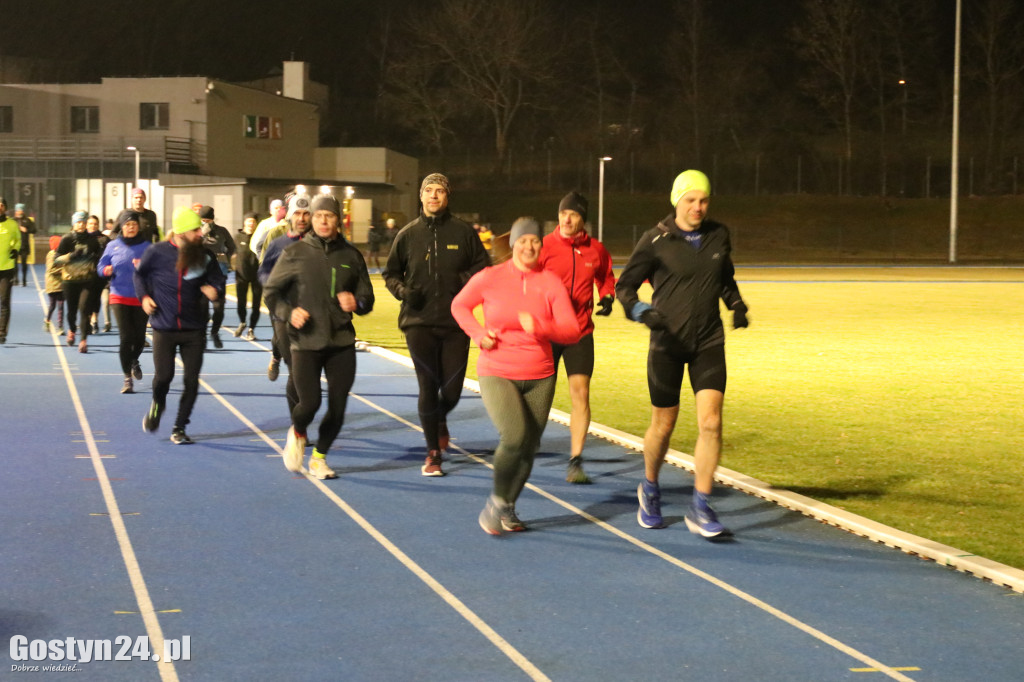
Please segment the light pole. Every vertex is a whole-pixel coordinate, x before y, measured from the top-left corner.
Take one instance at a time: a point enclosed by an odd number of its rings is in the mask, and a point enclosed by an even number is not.
[[[134,152],[135,158],[135,176],[133,188],[138,188],[140,183],[140,152],[137,147],[133,146],[127,146],[126,150]]]
[[[598,241],[603,242],[603,215],[604,193],[605,162],[612,160],[611,156],[603,156],[598,160],[600,161],[599,172],[599,194],[598,217]]]

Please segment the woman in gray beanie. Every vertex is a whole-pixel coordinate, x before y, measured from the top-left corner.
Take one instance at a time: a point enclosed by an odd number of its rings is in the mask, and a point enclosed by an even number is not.
[[[479,523],[485,532],[496,536],[505,531],[523,531],[526,527],[516,515],[515,504],[529,477],[550,410],[556,382],[551,342],[570,344],[579,340],[581,329],[568,295],[559,277],[540,267],[541,229],[535,218],[519,218],[513,225],[510,234],[512,259],[476,274],[453,300],[451,313],[464,331],[481,348],[477,369],[483,402],[499,433],[500,441],[494,455],[494,489],[479,517]],[[484,325],[478,322],[472,311],[482,304]]]

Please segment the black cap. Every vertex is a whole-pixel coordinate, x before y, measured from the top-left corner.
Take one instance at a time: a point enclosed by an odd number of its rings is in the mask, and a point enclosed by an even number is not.
[[[559,206],[559,212],[566,210],[573,210],[580,214],[584,223],[587,221],[588,201],[584,196],[574,190],[561,199]]]
[[[214,210],[211,206],[203,205],[200,211],[200,219],[214,220]]]

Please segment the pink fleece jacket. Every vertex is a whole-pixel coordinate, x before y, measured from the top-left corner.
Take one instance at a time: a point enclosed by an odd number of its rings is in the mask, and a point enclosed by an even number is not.
[[[473,276],[452,302],[452,314],[460,326],[476,344],[491,330],[498,336],[496,346],[489,350],[481,349],[476,371],[481,376],[496,376],[514,380],[538,379],[552,375],[554,371],[551,343],[572,344],[579,340],[582,332],[570,299],[559,277],[550,271],[540,270],[521,271],[510,261],[487,268]],[[534,320],[534,330],[532,334],[526,332],[519,320],[519,312],[528,312]],[[484,326],[474,317],[474,310],[481,304],[483,308]]]

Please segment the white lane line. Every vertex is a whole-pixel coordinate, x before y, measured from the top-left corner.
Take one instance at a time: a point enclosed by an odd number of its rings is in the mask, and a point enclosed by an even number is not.
[[[100,455],[71,371],[66,359],[65,350],[55,333],[51,332],[71,399],[75,409],[103,497],[132,587],[153,651],[161,655],[164,650],[164,639],[158,617],[150,596],[123,519],[123,514],[120,510],[103,462],[106,456]],[[161,660],[156,663],[162,682],[177,682],[178,678],[173,662]]]
[[[449,590],[393,543],[352,507],[321,481],[307,474],[307,479],[406,568],[435,592],[444,601],[472,625],[533,680],[540,682],[551,682],[547,676]],[[230,403],[207,383],[200,378],[200,385],[273,449],[283,456],[283,448]],[[372,407],[415,429],[419,427],[354,394],[349,394]]]
[[[896,680],[912,682],[911,678],[809,625],[757,598],[663,551],[644,542],[531,483],[526,483],[527,488],[587,520],[610,533],[727,592],[817,639],[822,642]],[[412,425],[407,421],[368,400],[351,394],[363,402],[407,425]],[[452,447],[459,450],[470,458],[493,470],[493,465],[482,458],[452,443]],[[408,359],[393,352],[379,353],[374,349],[375,354],[406,364]]]

